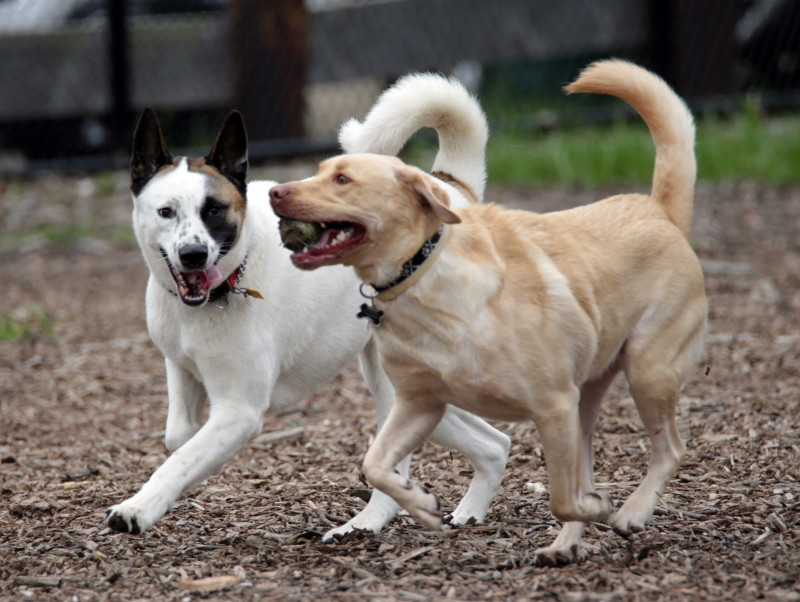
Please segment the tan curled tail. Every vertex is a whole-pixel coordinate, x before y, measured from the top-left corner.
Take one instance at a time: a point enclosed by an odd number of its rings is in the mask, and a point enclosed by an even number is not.
[[[620,98],[632,106],[648,126],[656,148],[656,155],[651,195],[661,203],[670,219],[687,237],[690,229],[696,173],[696,164],[694,152],[695,129],[692,116],[686,105],[660,77],[643,68],[623,60],[604,60],[590,64],[580,75],[577,80],[565,87],[567,93],[592,93],[612,95]]]

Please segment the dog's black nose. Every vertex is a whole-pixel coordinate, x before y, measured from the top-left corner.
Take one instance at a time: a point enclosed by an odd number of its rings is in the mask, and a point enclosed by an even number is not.
[[[182,264],[185,268],[192,269],[200,269],[204,267],[208,258],[208,250],[206,245],[198,244],[189,244],[180,248],[178,253]]]

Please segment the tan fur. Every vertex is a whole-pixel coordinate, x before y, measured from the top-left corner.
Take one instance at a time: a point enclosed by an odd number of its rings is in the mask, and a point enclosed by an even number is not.
[[[451,211],[439,181],[394,159],[369,155],[339,156],[323,163],[314,179],[289,184],[272,206],[278,213],[305,220],[353,220],[367,228],[366,241],[330,263],[351,264],[362,281],[380,285],[391,279],[442,221],[453,224],[445,249],[418,282],[391,302],[375,302],[385,313],[383,324],[375,330],[383,363],[397,391],[397,403],[363,462],[366,478],[430,527],[441,525],[435,497],[391,471],[396,461],[419,445],[450,403],[487,418],[512,421],[533,419],[542,440],[550,482],[552,513],[569,522],[554,544],[537,551],[538,562],[553,563],[575,558],[583,522],[607,519],[613,508],[609,497],[596,491],[592,477],[592,437],[603,394],[616,374],[623,371],[654,448],[645,480],[617,514],[612,525],[624,535],[643,528],[685,449],[674,421],[679,389],[701,353],[707,313],[701,267],[687,240],[694,169],[691,122],[668,120],[686,108],[661,80],[641,68],[615,60],[592,65],[570,91],[601,91],[632,100],[652,128],[658,151],[653,197],[635,194],[615,196],[587,206],[546,214],[510,210],[494,205],[475,205]],[[337,183],[336,174],[347,175],[347,183]]]
[[[208,177],[209,185],[210,189],[209,193],[213,192],[218,198],[231,208],[231,212],[238,221],[240,226],[245,217],[246,209],[246,196],[239,192],[233,184],[220,174],[219,170],[212,166],[207,164],[205,158],[190,159],[188,162],[188,170],[204,174]],[[180,161],[180,157],[175,161]]]

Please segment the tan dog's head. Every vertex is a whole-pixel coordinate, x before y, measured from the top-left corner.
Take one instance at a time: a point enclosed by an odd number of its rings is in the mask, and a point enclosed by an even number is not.
[[[363,280],[380,286],[396,277],[403,263],[413,256],[428,237],[434,233],[441,223],[457,223],[461,220],[450,208],[447,194],[432,176],[393,157],[367,154],[353,154],[334,157],[320,164],[317,174],[311,178],[275,186],[270,191],[272,209],[279,217],[318,224],[319,236],[306,247],[292,255],[292,261],[299,268],[310,270],[321,266],[341,263],[353,266]]]

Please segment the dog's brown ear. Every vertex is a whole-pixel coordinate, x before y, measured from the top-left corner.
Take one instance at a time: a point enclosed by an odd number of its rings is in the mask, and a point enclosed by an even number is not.
[[[172,157],[166,146],[158,118],[155,112],[149,108],[145,108],[141,115],[134,134],[130,166],[132,187],[133,194],[138,195],[142,189],[157,171],[165,165],[172,163]]]
[[[441,221],[448,224],[456,224],[462,220],[449,208],[449,197],[445,191],[435,184],[432,177],[413,167],[405,166],[395,171],[395,176],[400,183],[406,185],[416,193],[420,200],[427,204]]]

